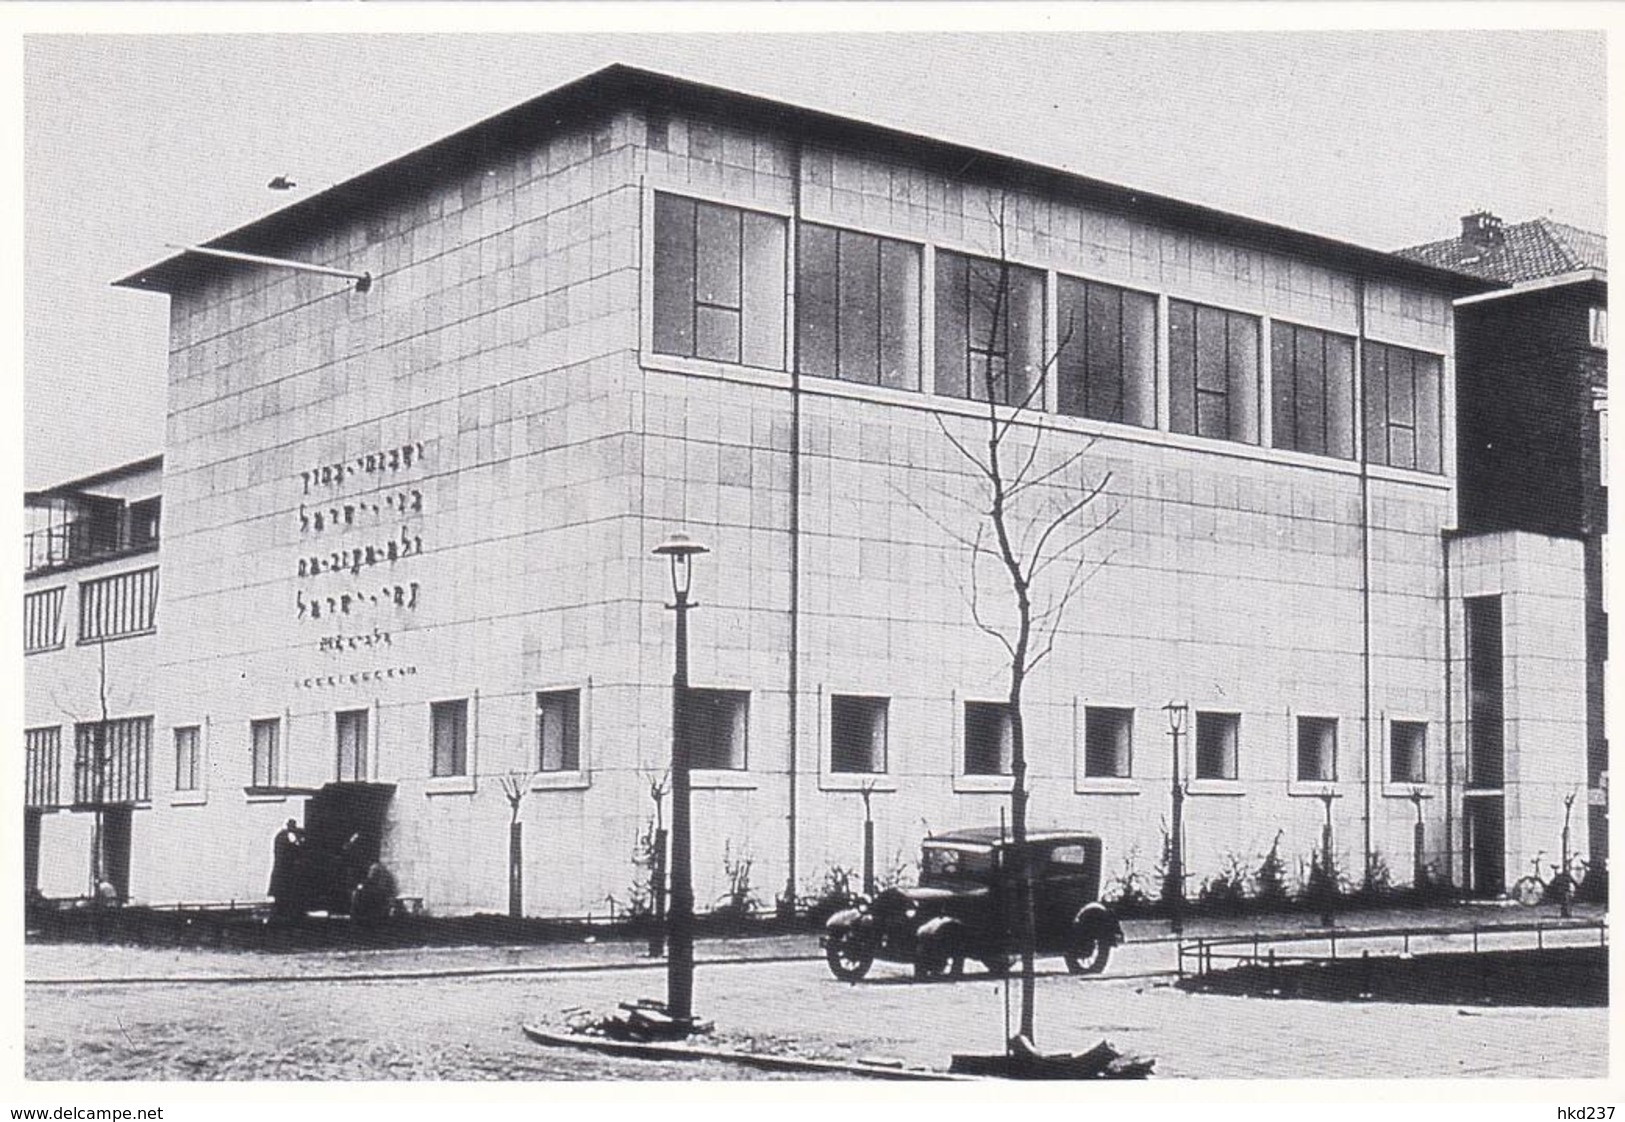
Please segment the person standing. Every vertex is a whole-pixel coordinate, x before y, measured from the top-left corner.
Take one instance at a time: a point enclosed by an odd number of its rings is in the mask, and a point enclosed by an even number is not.
[[[291,917],[302,911],[300,886],[302,869],[304,834],[295,819],[289,818],[275,837],[273,851],[273,865],[268,892],[275,902],[275,914],[284,917]]]

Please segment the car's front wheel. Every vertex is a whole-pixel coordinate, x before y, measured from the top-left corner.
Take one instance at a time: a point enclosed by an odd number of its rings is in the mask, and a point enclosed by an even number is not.
[[[1065,959],[1069,972],[1076,974],[1090,974],[1103,972],[1108,962],[1111,952],[1111,944],[1104,938],[1080,935],[1077,939],[1072,950],[1065,953]]]
[[[855,933],[848,931],[831,937],[826,950],[827,964],[836,978],[847,981],[861,980],[871,968],[874,958],[873,954]]]

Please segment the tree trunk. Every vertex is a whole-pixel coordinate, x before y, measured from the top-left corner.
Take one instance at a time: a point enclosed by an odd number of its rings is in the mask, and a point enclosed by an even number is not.
[[[1026,806],[1027,802],[1024,724],[1021,706],[1022,672],[1014,668],[1010,698],[1012,791],[1011,796],[1012,839],[1018,863],[1016,883],[1017,935],[1021,959],[1021,1001],[1018,1033],[1030,1042],[1034,1041],[1034,1011],[1036,986],[1035,965],[1036,949],[1031,860],[1027,845]]]

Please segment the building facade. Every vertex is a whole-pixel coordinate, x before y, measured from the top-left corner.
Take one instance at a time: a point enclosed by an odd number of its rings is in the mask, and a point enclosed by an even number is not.
[[[692,632],[695,878],[700,905],[744,886],[765,904],[858,863],[865,801],[871,803],[882,866],[909,862],[925,832],[999,820],[1009,786],[1008,658],[976,625],[1009,615],[972,551],[977,481],[954,445],[987,438],[990,383],[1013,450],[1037,465],[1033,509],[1055,509],[1098,487],[1059,570],[1085,572],[1024,695],[1033,824],[1094,828],[1107,839],[1108,872],[1152,875],[1167,826],[1173,759],[1164,705],[1187,704],[1185,834],[1193,890],[1231,857],[1308,859],[1329,814],[1342,870],[1408,880],[1418,860],[1454,877],[1491,839],[1461,823],[1470,754],[1464,674],[1504,671],[1499,763],[1518,804],[1494,843],[1504,864],[1523,862],[1556,828],[1548,797],[1585,774],[1548,749],[1584,721],[1583,650],[1561,639],[1583,616],[1578,545],[1515,532],[1445,555],[1457,518],[1453,298],[1489,286],[1411,261],[991,155],[644,72],[612,67],[209,243],[371,274],[365,293],[323,277],[180,254],[120,283],[169,294],[172,322],[163,605],[155,669],[155,755],[197,744],[197,787],[172,787],[165,762],[133,831],[131,894],[154,902],[262,895],[276,826],[337,787],[381,791],[380,851],[405,894],[438,911],[497,910],[506,898],[507,776],[521,780],[527,914],[601,914],[638,896],[636,852],[669,760],[673,643],[668,572],[649,551],[675,529],[702,540]],[[1519,708],[1526,668],[1539,667],[1542,705]]]
[[[1510,287],[1460,298],[1456,311],[1458,356],[1460,520],[1463,533],[1521,530],[1579,541],[1584,557],[1586,675],[1586,800],[1591,804],[1588,848],[1594,866],[1606,861],[1608,741],[1605,702],[1607,655],[1607,278],[1605,237],[1543,218],[1508,225],[1485,211],[1463,216],[1460,236],[1402,251],[1405,256],[1501,282]]]

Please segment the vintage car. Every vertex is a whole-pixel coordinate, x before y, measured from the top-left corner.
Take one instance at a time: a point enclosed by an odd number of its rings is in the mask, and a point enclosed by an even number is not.
[[[822,940],[830,970],[843,981],[863,978],[875,959],[912,964],[918,978],[957,977],[967,958],[977,959],[993,974],[1007,973],[1017,956],[1015,908],[1017,852],[1006,831],[995,827],[970,829],[929,837],[923,842],[918,887],[890,889],[828,918]],[[1038,954],[1061,954],[1074,974],[1103,971],[1113,947],[1123,943],[1122,925],[1098,899],[1102,861],[1099,837],[1074,831],[1029,831],[1027,842],[1032,868],[1036,946]]]

